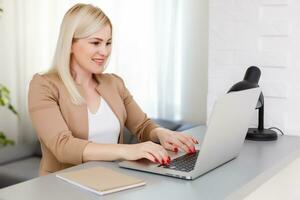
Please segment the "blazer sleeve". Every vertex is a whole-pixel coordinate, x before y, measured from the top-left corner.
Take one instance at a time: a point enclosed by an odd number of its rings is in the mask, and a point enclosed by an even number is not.
[[[114,74],[113,74],[118,80],[120,89],[120,93],[126,110],[127,116],[125,123],[125,125],[129,130],[132,133],[137,136],[137,137],[140,142],[149,141],[150,139],[150,132],[155,128],[160,127],[149,118],[147,116],[141,109],[134,99],[133,98],[129,91],[126,87],[123,80],[118,76]]]
[[[62,115],[58,104],[58,100],[59,92],[55,85],[49,81],[44,77],[40,75],[36,74],[30,83],[29,93],[28,97],[29,109],[29,113],[34,127],[36,131],[39,138],[45,145],[55,156],[59,162],[63,163],[67,163],[75,165],[82,163],[83,161],[82,157],[84,149],[89,142],[88,140],[81,139],[73,137],[72,133],[69,129]]]

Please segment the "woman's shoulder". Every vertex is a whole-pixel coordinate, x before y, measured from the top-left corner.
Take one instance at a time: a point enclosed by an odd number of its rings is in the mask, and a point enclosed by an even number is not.
[[[61,86],[62,82],[58,74],[56,73],[37,73],[35,74],[34,74],[32,79],[30,82],[30,87],[34,87],[33,86],[36,88],[45,89],[47,88],[53,90],[58,90],[60,84]]]
[[[38,73],[34,74],[32,79],[31,82],[42,82],[40,83],[45,82],[61,82],[61,81],[58,74],[54,72],[50,73]]]

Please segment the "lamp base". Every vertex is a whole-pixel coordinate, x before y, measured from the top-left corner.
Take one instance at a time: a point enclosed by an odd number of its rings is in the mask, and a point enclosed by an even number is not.
[[[275,131],[267,129],[260,130],[256,128],[249,128],[247,133],[246,138],[247,140],[260,141],[272,141],[277,140],[277,133]]]

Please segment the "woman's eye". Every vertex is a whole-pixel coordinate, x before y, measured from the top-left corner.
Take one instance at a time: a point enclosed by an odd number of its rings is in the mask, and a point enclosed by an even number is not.
[[[108,46],[111,45],[111,42],[109,42],[105,44]]]
[[[97,46],[98,45],[101,43],[97,42],[92,42],[92,44]]]

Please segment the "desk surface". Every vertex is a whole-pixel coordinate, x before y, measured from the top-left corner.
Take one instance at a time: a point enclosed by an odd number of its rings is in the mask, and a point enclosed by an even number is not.
[[[116,162],[89,162],[64,170],[69,171],[96,166],[100,166],[107,167],[114,170],[146,180],[146,186],[123,191],[103,196],[99,196],[56,178],[54,174],[36,178],[28,181],[5,188],[0,190],[0,200],[4,199],[9,200],[25,199],[36,200],[70,199],[74,200],[91,199],[126,199],[153,199],[200,199],[225,199],[223,198],[238,199],[244,197],[270,178],[285,166],[300,156],[300,137],[290,136],[279,136],[278,141],[264,142],[260,142],[246,141],[238,158],[192,181],[185,180],[126,169],[119,168]],[[194,131],[186,131],[200,140],[203,137],[204,127],[199,127]]]

